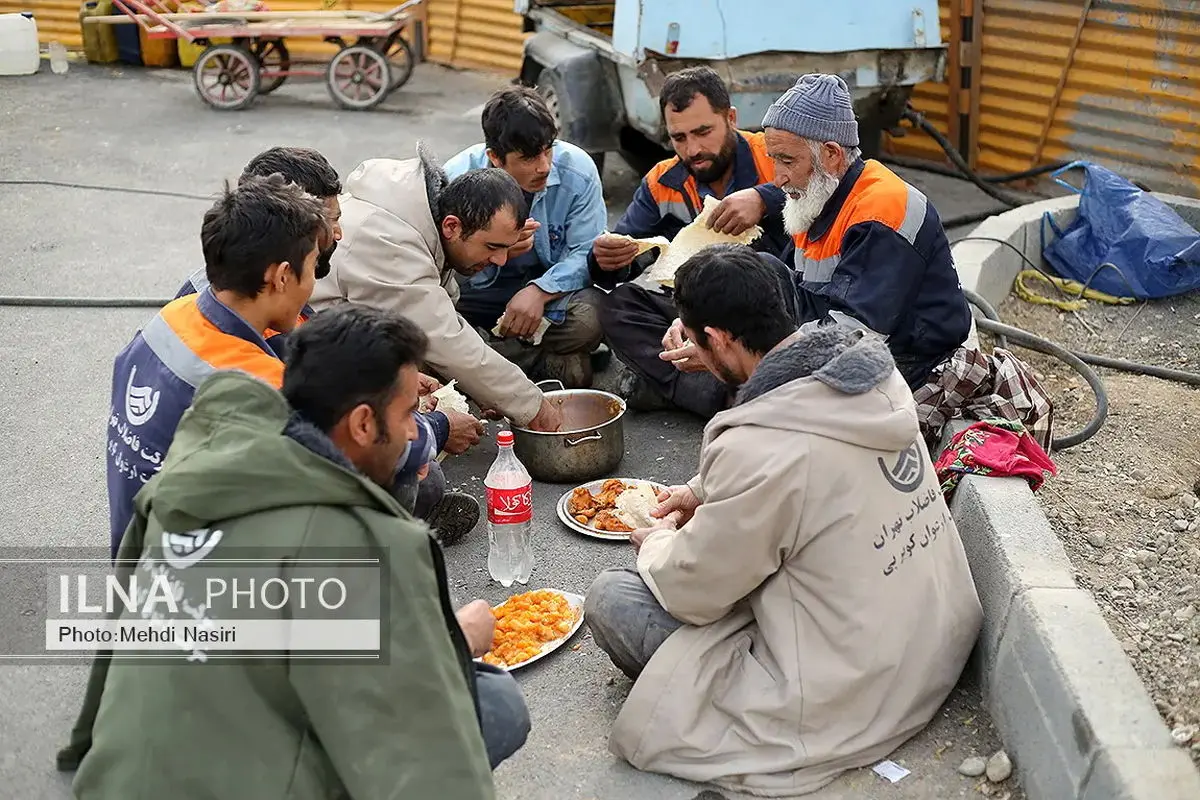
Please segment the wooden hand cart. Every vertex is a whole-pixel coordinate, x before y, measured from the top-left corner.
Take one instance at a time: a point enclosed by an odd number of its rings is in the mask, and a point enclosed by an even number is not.
[[[113,4],[127,16],[85,18],[85,23],[98,24],[135,21],[150,38],[180,39],[206,46],[193,65],[193,84],[204,102],[219,110],[239,110],[248,107],[258,95],[276,91],[289,77],[323,77],[334,101],[350,111],[374,108],[410,78],[416,57],[403,34],[410,21],[408,10],[424,0],[409,0],[384,13],[323,11],[165,13],[156,9],[156,0],[113,0]],[[286,44],[286,38],[317,37],[340,47],[326,65],[293,65]],[[227,44],[211,44],[218,39],[233,40]]]

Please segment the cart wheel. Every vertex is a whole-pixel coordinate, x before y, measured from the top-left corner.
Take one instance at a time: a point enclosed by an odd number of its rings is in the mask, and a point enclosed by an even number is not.
[[[261,69],[270,72],[285,72],[289,70],[291,65],[289,52],[283,40],[257,40],[254,45],[253,52],[259,62]],[[276,90],[284,83],[288,76],[286,74],[262,78],[259,94],[268,94]]]
[[[249,106],[260,89],[261,81],[259,61],[245,48],[237,45],[221,44],[208,47],[196,60],[193,70],[194,84],[201,98],[212,107],[223,110],[240,110]]]
[[[394,91],[406,83],[411,77],[415,62],[415,58],[410,45],[399,31],[390,37],[382,48],[389,62],[392,72],[392,85],[390,91]]]
[[[344,108],[352,110],[364,110],[372,108],[384,100],[391,89],[391,69],[385,56],[375,48],[359,45],[342,48],[331,60],[327,69],[327,81],[329,90],[334,100]]]

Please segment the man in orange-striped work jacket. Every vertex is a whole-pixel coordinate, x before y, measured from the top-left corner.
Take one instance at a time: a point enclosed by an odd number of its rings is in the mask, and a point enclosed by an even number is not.
[[[878,161],[861,159],[858,131],[848,87],[838,75],[804,75],[768,109],[763,121],[767,151],[775,163],[774,182],[788,195],[782,218],[794,244],[785,260],[794,267],[804,328],[832,322],[848,323],[884,339],[911,390],[924,384],[932,371],[963,343],[969,333],[971,316],[939,215],[925,196]]]
[[[216,370],[241,370],[278,389],[282,384],[284,364],[264,336],[270,331],[287,332],[294,329],[314,287],[320,239],[328,237],[329,220],[322,202],[280,176],[244,178],[235,189],[227,189],[203,218],[201,237],[209,284],[201,291],[173,300],[145,325],[115,359],[106,455],[111,547],[114,558],[133,513],[135,496],[161,467],[180,420],[190,405],[197,386]],[[422,444],[412,443],[408,455],[415,457]]]
[[[786,195],[772,184],[773,165],[767,154],[762,134],[738,130],[729,92],[718,73],[707,67],[694,67],[669,74],[659,94],[660,108],[677,157],[661,161],[645,176],[613,233],[638,238],[661,236],[671,239],[698,215],[707,196],[722,200],[711,220],[711,228],[734,236],[759,224],[765,233],[751,245],[758,250],[778,257],[790,243],[781,220]],[[619,283],[636,279],[657,251],[637,256],[637,248],[626,239],[603,234],[595,241],[589,261],[593,283],[604,289],[613,289],[601,304],[600,317],[606,340],[616,356],[629,370],[618,390],[635,408],[652,408],[673,405],[708,417],[727,404],[729,389],[692,360],[691,369],[681,369],[659,358],[665,333],[676,315],[670,289],[649,290],[633,283]],[[774,258],[766,259],[786,283],[791,284],[786,268]]]

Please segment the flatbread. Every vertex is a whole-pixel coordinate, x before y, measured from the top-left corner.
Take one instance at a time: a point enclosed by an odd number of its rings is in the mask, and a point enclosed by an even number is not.
[[[532,337],[525,337],[525,341],[530,341],[535,347],[541,344],[542,339],[552,323],[547,318],[543,317],[540,322]],[[490,333],[498,337],[502,337],[501,328],[505,315],[502,314],[495,326]]]
[[[680,266],[692,256],[710,246],[720,244],[736,244],[749,245],[763,234],[761,226],[755,226],[736,236],[726,234],[710,229],[707,225],[708,220],[720,201],[710,195],[705,197],[702,210],[692,222],[683,228],[667,246],[662,247],[658,259],[636,282],[646,285],[657,284],[673,288],[675,274]]]
[[[637,483],[635,488],[625,490],[616,498],[614,514],[626,525],[635,529],[651,527],[659,522],[651,515],[650,511],[658,505],[657,494],[649,484],[643,483]]]
[[[422,397],[419,406],[419,411],[424,412],[428,410],[429,396],[437,400],[437,409],[444,411],[455,411],[465,414],[470,414],[467,398],[455,388],[456,380],[451,381],[426,397]]]

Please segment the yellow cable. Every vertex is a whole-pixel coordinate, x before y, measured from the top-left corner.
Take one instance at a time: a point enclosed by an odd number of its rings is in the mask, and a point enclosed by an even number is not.
[[[1085,307],[1087,299],[1111,305],[1128,305],[1136,303],[1137,299],[1133,297],[1118,297],[1089,288],[1084,288],[1083,284],[1076,281],[1047,275],[1036,270],[1029,269],[1019,272],[1014,285],[1015,293],[1024,301],[1036,304],[1053,306],[1065,312],[1078,311]],[[1049,284],[1070,295],[1074,295],[1076,299],[1053,299],[1033,292],[1025,283],[1025,279],[1034,279]]]

